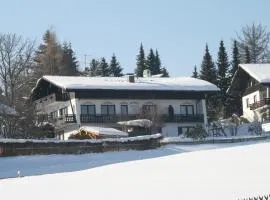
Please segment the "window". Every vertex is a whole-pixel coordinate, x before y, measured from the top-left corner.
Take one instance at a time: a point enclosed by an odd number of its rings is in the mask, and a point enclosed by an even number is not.
[[[52,112],[50,114],[50,118],[53,119],[57,118],[57,111]]]
[[[128,115],[128,105],[121,105],[120,110],[121,108],[121,115]]]
[[[246,107],[249,108],[249,98],[247,98],[246,101]]]
[[[156,106],[157,105],[143,105],[142,110],[143,108],[143,112],[148,113],[155,113],[157,109]]]
[[[66,107],[59,110],[59,116],[61,117],[68,114],[68,108]]]
[[[86,115],[95,115],[96,113],[95,105],[81,105],[81,114]]]
[[[101,105],[101,114],[104,115],[115,115],[115,105]]]
[[[180,114],[183,115],[194,115],[194,106],[192,105],[180,105]]]
[[[257,101],[257,96],[255,94],[253,98],[254,99],[254,103],[258,102]]]

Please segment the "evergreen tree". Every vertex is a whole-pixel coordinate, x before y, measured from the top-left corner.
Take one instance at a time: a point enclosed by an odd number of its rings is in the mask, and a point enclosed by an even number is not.
[[[222,102],[224,102],[226,94],[226,91],[229,86],[230,82],[229,71],[230,64],[229,63],[228,56],[226,50],[224,46],[224,42],[222,41],[221,40],[218,53],[217,68],[217,86],[221,89],[222,97],[223,95],[221,103]]]
[[[156,57],[154,53],[152,48],[150,48],[150,51],[147,57],[146,62],[146,66],[148,67],[145,67],[151,71],[151,74],[152,76],[155,71],[156,73]]]
[[[62,70],[61,74],[63,75],[72,76],[78,75],[78,62],[75,56],[71,46],[71,43],[67,44],[68,43],[64,42],[63,47],[63,57]]]
[[[146,68],[146,63],[144,49],[142,44],[141,42],[139,53],[137,56],[136,66],[137,66],[135,70],[135,73],[137,77],[143,77],[143,72]]]
[[[206,43],[205,54],[206,55],[204,55],[201,67],[200,75],[200,79],[208,81],[214,84],[218,83],[217,82],[217,74],[216,76],[217,71],[214,62],[212,61],[212,57],[209,52],[208,46]],[[217,95],[208,95],[208,98],[206,99],[207,111],[209,114],[210,121],[211,120],[215,120],[219,118],[220,109],[219,108],[219,101],[217,101],[218,97]]]
[[[192,76],[194,78],[199,78],[199,76],[197,70],[197,66],[195,64],[194,69]]]
[[[63,58],[63,53],[61,45],[59,45],[58,41],[57,43],[56,34],[50,30],[47,30],[44,35],[43,38],[43,44],[40,44],[36,53],[34,60],[36,64],[35,71],[36,77],[38,78],[43,75],[62,75],[63,71],[61,69]]]
[[[161,74],[161,62],[158,51],[156,49],[155,56],[155,63],[153,68],[151,72],[153,74],[151,75]]]
[[[242,109],[242,100],[240,96],[239,94],[239,96],[231,97],[232,96],[227,97],[227,99],[225,103],[226,107],[226,113],[225,117],[229,117],[233,114],[241,115]],[[239,54],[237,41],[234,41],[232,51],[232,60],[231,64],[232,66],[230,70],[230,84],[234,75],[237,70],[240,63],[240,54]]]
[[[200,79],[208,81],[214,84],[216,83],[217,79],[216,72],[216,68],[214,62],[212,61],[212,57],[209,52],[208,45],[206,45],[205,51],[205,55],[204,55],[201,67],[200,78]]]
[[[161,74],[163,74],[162,77],[169,77],[169,74],[166,68],[164,67],[162,67],[161,70]]]
[[[237,41],[234,41],[233,47],[232,58],[232,66],[230,71],[230,75],[232,78],[234,74],[238,68],[238,67],[240,63],[240,56],[237,45]]]
[[[118,77],[123,76],[122,70],[123,70],[116,58],[115,54],[113,54],[113,55],[110,62],[109,69],[109,75],[111,76]]]
[[[230,66],[227,53],[226,52],[223,41],[221,39],[220,44],[219,51],[218,51],[217,70],[217,85],[220,89],[220,91],[218,97],[219,104],[220,106],[224,105],[224,102],[227,102],[228,97],[227,96],[226,92],[229,86],[230,82],[229,66]],[[226,114],[227,106],[224,106],[223,111],[223,118]]]
[[[249,64],[247,63],[251,63],[250,54],[250,52],[248,46],[246,46],[245,49],[245,58],[244,63]]]
[[[109,76],[109,67],[108,63],[107,63],[105,58],[103,57],[102,57],[98,67],[97,70],[97,75],[100,76],[104,77]]]
[[[98,74],[99,61],[95,59],[92,59],[90,63],[90,67],[85,69],[86,76],[87,75],[93,77],[93,76],[97,76]]]

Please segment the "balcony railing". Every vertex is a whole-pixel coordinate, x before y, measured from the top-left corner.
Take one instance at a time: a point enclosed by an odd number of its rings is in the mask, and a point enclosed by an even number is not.
[[[67,93],[61,94],[56,93],[52,93],[52,94],[46,96],[39,99],[35,101],[37,111],[38,110],[43,110],[47,108],[45,107],[51,104],[55,104],[53,103],[67,101],[69,100],[69,97]]]
[[[115,123],[119,121],[123,121],[136,119],[136,115],[88,115],[82,114],[81,113],[80,118],[81,123]]]
[[[124,115],[126,116],[120,115],[90,115],[82,114],[81,113],[80,118],[81,123],[115,123],[119,121],[133,120],[138,118],[138,116],[136,115]],[[203,114],[189,115],[179,115],[179,114],[171,117],[167,115],[163,115],[162,118],[164,122],[203,122],[204,119]],[[76,117],[72,115],[67,115],[66,118],[66,122],[68,123],[72,123],[76,121]]]
[[[164,117],[164,121],[167,122],[202,122],[204,121],[204,117],[203,114],[187,115],[176,114],[172,116],[165,115]]]
[[[270,106],[270,98],[266,98],[264,99],[249,105],[250,106],[250,110],[254,110],[262,107],[266,105]]]
[[[76,123],[76,115],[66,115],[65,118],[66,123]]]

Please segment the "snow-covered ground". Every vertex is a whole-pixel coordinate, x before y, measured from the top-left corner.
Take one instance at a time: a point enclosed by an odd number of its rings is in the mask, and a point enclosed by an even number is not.
[[[22,178],[0,179],[0,193],[1,199],[25,199],[29,200],[34,199],[63,199],[67,200],[72,199],[127,199],[131,200],[144,199],[165,200],[183,199],[185,200],[192,199],[196,200],[205,199],[209,200],[214,199],[225,200],[256,196],[270,193],[270,162],[269,158],[270,146],[270,140],[262,142],[251,142],[232,144],[213,144],[177,146],[178,145],[169,145],[155,150],[137,151],[110,152],[97,154],[75,155],[26,156],[5,158],[0,158],[0,176],[3,177],[13,176],[19,169],[23,175],[33,175],[44,174],[37,176],[27,176]]]

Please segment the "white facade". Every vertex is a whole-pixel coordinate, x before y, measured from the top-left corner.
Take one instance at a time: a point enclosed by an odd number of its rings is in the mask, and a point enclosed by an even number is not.
[[[249,121],[260,120],[261,120],[259,113],[254,110],[252,110],[250,109],[250,105],[251,105],[264,99],[261,96],[259,91],[258,90],[256,91],[251,93],[247,95],[242,97],[242,98],[243,116],[249,120]]]
[[[144,105],[155,105],[157,109],[157,115],[168,115],[168,106],[171,105],[174,111],[174,115],[184,115],[188,113],[183,113],[180,108],[182,106],[189,106],[192,110],[192,114],[197,115],[203,115],[203,120],[199,122],[186,122],[164,123],[162,126],[162,133],[166,136],[177,136],[185,132],[179,133],[179,127],[182,127],[184,132],[185,131],[187,127],[193,127],[198,124],[204,125],[207,124],[207,120],[205,100],[204,99],[200,100],[189,99],[185,100],[181,99],[177,100],[173,99],[159,99],[155,100],[149,99],[134,99],[130,100],[124,99],[77,99],[74,98],[69,101],[61,102],[56,102],[48,101],[42,102],[39,100],[36,101],[36,106],[39,113],[47,114],[49,115],[54,111],[54,117],[62,119],[62,125],[64,125],[64,114],[69,115],[76,115],[77,126],[72,126],[76,128],[86,124],[80,121],[81,109],[81,105],[95,105],[95,115],[101,115],[101,105],[114,105],[116,115],[121,115],[121,105],[126,105],[128,109],[128,115],[136,115],[140,114]],[[66,108],[67,112],[61,115],[60,110]],[[92,123],[96,126],[106,126],[106,124],[100,124]],[[66,132],[72,132],[69,125],[67,129],[66,127]],[[64,137],[66,139],[68,138]]]
[[[36,87],[31,91],[35,100],[37,113],[48,117],[68,133],[72,132],[72,130],[84,125],[101,126],[105,127],[114,126],[117,121],[136,119],[143,116],[148,115],[153,111],[158,118],[158,128],[165,136],[174,136],[183,135],[188,129],[197,125],[207,125],[206,103],[204,98],[207,93],[217,92],[219,89],[214,85],[206,81],[189,77],[161,78],[156,77],[140,78],[127,79],[127,77],[76,77],[54,76],[45,76],[38,80]]]

